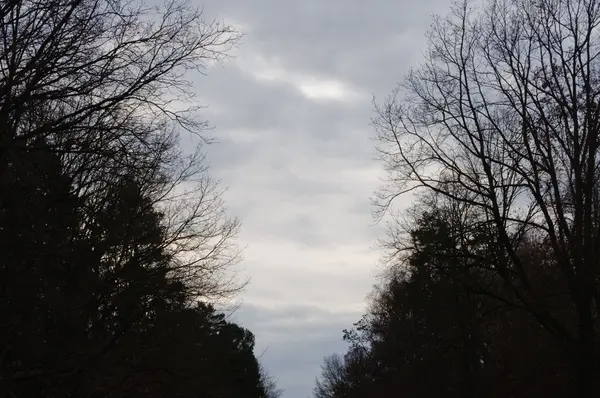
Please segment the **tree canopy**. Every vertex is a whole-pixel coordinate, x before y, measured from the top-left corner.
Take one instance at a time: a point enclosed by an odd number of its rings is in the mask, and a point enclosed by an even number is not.
[[[595,397],[600,393],[599,318],[600,298],[599,267],[600,217],[599,108],[600,2],[593,0],[488,0],[483,2],[455,1],[448,16],[434,18],[422,64],[413,69],[385,101],[375,102],[374,124],[378,151],[388,177],[374,199],[377,218],[392,214],[397,198],[412,191],[418,199],[403,221],[394,222],[384,246],[390,271],[375,295],[369,312],[346,337],[353,344],[343,361],[326,359],[323,375],[315,391],[315,396],[352,396],[334,393],[339,384],[345,384],[356,367],[367,368],[358,384],[369,383],[375,397],[403,393],[408,396],[560,396]]]
[[[197,119],[192,87],[185,74],[221,60],[240,35],[232,27],[208,19],[189,3],[173,0],[158,8],[138,1],[103,0],[11,0],[0,4],[0,239],[2,250],[0,265],[0,397],[277,397],[279,393],[254,356],[254,335],[215,309],[221,299],[231,297],[244,285],[230,270],[240,256],[235,240],[239,222],[225,213],[220,183],[211,177],[203,157],[204,122]],[[199,147],[185,150],[178,145],[181,133],[198,135]]]

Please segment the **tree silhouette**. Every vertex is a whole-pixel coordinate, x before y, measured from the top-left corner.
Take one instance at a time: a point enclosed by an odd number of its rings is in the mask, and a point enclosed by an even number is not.
[[[0,264],[0,397],[198,397],[270,397],[277,392],[253,354],[254,336],[247,330],[228,321],[209,303],[232,295],[244,285],[229,272],[239,255],[234,239],[240,223],[225,214],[219,182],[210,177],[200,146],[184,153],[178,142],[181,130],[200,134],[205,124],[194,117],[194,105],[182,110],[171,95],[191,104],[191,87],[182,74],[192,69],[202,70],[208,62],[218,61],[239,35],[230,27],[203,19],[201,13],[184,2],[169,1],[163,9],[148,7],[141,3],[106,0],[16,0],[0,4],[0,192],[0,243],[3,255]]]
[[[598,322],[598,222],[599,218],[598,183],[598,52],[596,27],[600,18],[600,3],[594,0],[563,1],[491,0],[478,9],[467,2],[455,3],[448,18],[436,18],[429,33],[429,44],[423,66],[410,72],[405,81],[377,110],[375,124],[380,142],[379,149],[391,182],[378,193],[379,210],[384,212],[398,195],[413,190],[437,194],[457,203],[470,206],[496,238],[495,253],[488,265],[501,277],[505,292],[504,299],[523,308],[563,346],[579,371],[581,397],[596,397],[599,391]],[[575,311],[575,329],[549,308],[531,267],[522,253],[529,241],[543,244],[551,258],[547,265],[556,268],[552,275],[560,277],[566,290],[561,292]]]
[[[478,234],[469,217],[443,206],[448,202],[432,201],[430,196],[425,196],[414,208],[402,241],[398,241],[399,232],[392,232],[390,245],[394,244],[394,262],[382,285],[374,291],[368,313],[343,336],[351,345],[344,359],[327,359],[315,391],[315,397],[346,397],[371,395],[381,397],[393,396],[512,397],[542,396],[559,397],[578,396],[577,369],[568,353],[513,296],[514,302],[507,301],[508,293],[502,277],[488,264],[495,252],[489,248],[486,224]],[[557,293],[562,281],[553,267],[545,262],[548,257],[546,247],[532,243],[527,244],[527,270],[553,295],[542,304],[558,319],[570,328],[576,329],[576,316],[566,297]]]

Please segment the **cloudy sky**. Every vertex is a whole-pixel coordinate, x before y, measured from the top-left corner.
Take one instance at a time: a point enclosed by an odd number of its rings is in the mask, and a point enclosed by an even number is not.
[[[226,197],[229,212],[241,218],[244,225],[238,241],[246,247],[242,269],[253,280],[241,297],[243,304],[233,317],[257,335],[257,354],[263,353],[261,361],[285,391],[284,398],[309,398],[324,356],[345,350],[341,332],[360,318],[365,306],[365,298],[375,281],[377,260],[376,239],[382,236],[383,226],[372,226],[369,199],[383,175],[374,155],[370,118],[372,114],[371,97],[381,98],[388,94],[411,66],[419,62],[432,13],[446,14],[448,0],[302,0],[203,0],[206,16],[221,18],[241,28],[246,35],[234,58],[221,67],[211,68],[208,76],[197,81],[198,97],[209,106],[203,116],[216,126],[214,133],[220,143],[209,148],[208,155],[214,172],[229,188]]]

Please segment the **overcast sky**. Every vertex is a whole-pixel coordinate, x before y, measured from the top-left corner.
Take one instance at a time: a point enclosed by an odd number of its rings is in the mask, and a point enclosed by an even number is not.
[[[257,336],[257,355],[264,351],[261,361],[285,391],[284,398],[309,398],[324,356],[345,350],[341,332],[360,318],[365,308],[365,298],[375,281],[377,260],[376,239],[382,236],[383,226],[372,226],[369,199],[383,175],[380,164],[374,160],[371,100],[373,95],[381,99],[390,92],[410,67],[419,62],[432,13],[446,14],[448,0],[370,0],[206,0],[203,4],[207,17],[218,17],[241,28],[246,35],[234,58],[221,67],[213,68],[197,82],[199,99],[208,106],[203,116],[217,127],[214,133],[220,143],[207,149],[213,172],[229,187],[226,197],[229,212],[241,218],[244,225],[238,241],[246,247],[242,269],[253,280],[241,297],[243,304],[234,317]]]

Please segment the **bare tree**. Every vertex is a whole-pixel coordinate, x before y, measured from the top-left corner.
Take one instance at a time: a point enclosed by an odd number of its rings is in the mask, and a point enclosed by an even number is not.
[[[162,6],[149,5],[140,0],[15,0],[2,3],[0,10],[0,172],[21,156],[28,156],[32,142],[44,142],[44,147],[36,146],[38,150],[51,150],[60,156],[64,174],[69,176],[73,191],[81,200],[82,211],[87,215],[87,224],[82,225],[82,234],[89,233],[88,227],[109,203],[110,188],[125,178],[134,178],[141,195],[150,200],[146,205],[160,210],[164,215],[165,249],[173,255],[172,276],[181,279],[194,297],[219,297],[233,293],[240,287],[226,270],[237,260],[239,252],[233,242],[240,222],[225,215],[220,184],[209,176],[201,146],[183,151],[179,146],[179,134],[183,131],[198,135],[201,143],[208,140],[203,134],[208,124],[198,117],[199,105],[194,103],[194,82],[189,80],[195,72],[203,73],[210,63],[220,62],[241,36],[234,28],[218,21],[205,19],[203,12],[186,1],[169,0]]]
[[[335,354],[325,358],[321,371],[321,379],[316,381],[316,384],[314,388],[313,395],[316,398],[335,398],[340,396],[339,390],[341,390],[341,386],[345,383],[344,377],[346,371],[343,357]]]
[[[263,366],[259,366],[260,379],[260,383],[262,387],[263,391],[263,398],[279,398],[283,395],[283,390],[278,388],[275,379],[267,373]]]
[[[379,152],[389,174],[389,183],[377,195],[378,214],[385,212],[397,196],[412,190],[429,190],[477,209],[498,236],[498,252],[493,261],[493,266],[519,301],[544,327],[570,348],[580,369],[581,397],[597,396],[598,390],[598,317],[600,309],[600,292],[598,281],[600,237],[599,168],[599,108],[600,2],[592,0],[491,0],[478,9],[466,3],[455,3],[449,18],[436,18],[429,34],[429,45],[424,65],[409,73],[404,83],[382,104],[376,106],[377,116],[374,121],[378,134]],[[525,235],[548,241],[556,269],[565,281],[578,318],[576,330],[571,330],[540,305],[519,247]]]
[[[1,8],[0,81],[2,103],[0,114],[3,127],[2,151],[36,135],[69,131],[86,131],[87,135],[104,134],[95,138],[102,139],[110,130],[120,129],[131,130],[133,121],[136,126],[155,127],[167,120],[175,121],[181,126],[195,132],[205,125],[193,117],[194,107],[188,104],[193,97],[192,84],[184,75],[188,70],[202,71],[209,62],[219,61],[236,42],[239,35],[232,27],[218,22],[205,20],[202,13],[184,1],[169,0],[164,7],[149,6],[138,0],[16,0],[3,3]],[[47,120],[34,126],[25,122],[27,116],[41,105],[46,109]]]

